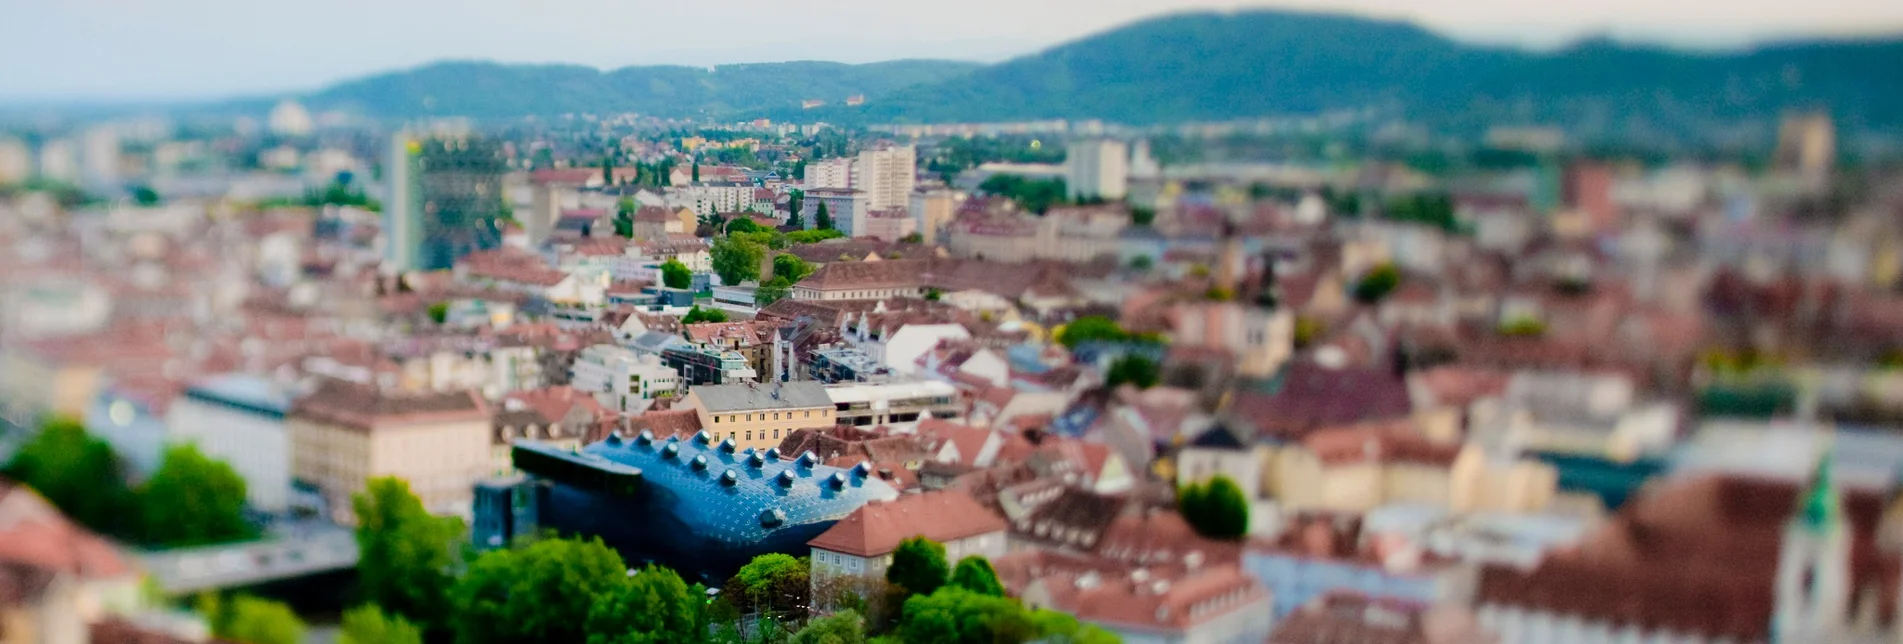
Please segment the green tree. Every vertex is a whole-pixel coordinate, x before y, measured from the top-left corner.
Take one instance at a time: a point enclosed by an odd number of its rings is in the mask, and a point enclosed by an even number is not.
[[[817,229],[796,231],[786,234],[787,239],[793,243],[806,244],[815,243],[831,239],[844,237],[844,233],[830,228],[815,228]]]
[[[367,604],[347,611],[342,616],[341,630],[337,640],[338,644],[423,644],[422,632],[417,626],[397,616],[384,614],[375,604]]]
[[[886,572],[886,580],[903,588],[908,595],[929,595],[946,584],[950,573],[944,547],[940,544],[922,536],[915,536],[902,541],[893,552],[892,561]]]
[[[1029,616],[1039,634],[1038,641],[1045,644],[1119,644],[1122,640],[1114,634],[1094,625],[1079,622],[1074,616],[1060,612],[1040,609],[1031,612]]]
[[[698,162],[698,158],[693,160],[691,170],[691,181],[696,183],[700,182],[700,167]]]
[[[756,306],[764,307],[790,296],[791,285],[784,277],[776,276],[756,287],[754,295]]]
[[[996,642],[1028,642],[1038,637],[1038,626],[1017,602],[1008,598],[974,593],[961,588],[947,587],[934,593],[914,595],[905,601],[900,629],[903,640],[909,644],[990,644]]]
[[[454,631],[458,644],[533,642],[590,642],[588,625],[595,610],[595,598],[614,593],[627,583],[627,569],[619,555],[597,540],[548,539],[535,542],[522,548],[488,551],[476,559],[451,591],[455,610]],[[611,625],[623,617],[602,615],[602,623]],[[649,606],[624,606],[628,610],[647,610]]]
[[[1373,304],[1378,302],[1398,287],[1401,277],[1397,268],[1392,264],[1384,263],[1373,268],[1357,282],[1353,290],[1353,295],[1356,300],[1364,304]]]
[[[975,593],[1001,597],[1005,595],[1005,591],[989,561],[982,556],[970,555],[961,559],[952,570],[949,584]]]
[[[663,284],[668,288],[681,289],[689,288],[692,282],[692,271],[676,258],[671,258],[660,266]]]
[[[290,607],[281,603],[244,595],[235,596],[228,601],[221,601],[214,595],[206,595],[200,599],[199,608],[210,624],[213,636],[219,639],[250,644],[300,644],[304,637],[305,626]]]
[[[612,157],[608,156],[604,156],[601,162],[602,176],[603,185],[608,186],[614,185],[614,180],[613,173],[614,167]]]
[[[45,499],[79,524],[104,534],[125,535],[135,529],[131,506],[134,502],[125,482],[125,468],[109,444],[88,435],[80,422],[60,416],[43,423],[39,432],[18,451],[3,470],[5,475],[36,490]]]
[[[784,277],[788,283],[796,283],[812,273],[816,269],[796,255],[788,254],[779,254],[772,259],[773,273],[776,277]]]
[[[864,619],[855,611],[847,609],[813,621],[792,636],[788,644],[862,644],[866,641]]]
[[[710,251],[713,271],[720,277],[724,285],[739,285],[745,282],[758,279],[760,266],[767,249],[762,245],[748,241],[728,237],[717,240]]]
[[[1160,381],[1160,366],[1154,361],[1140,355],[1128,354],[1114,359],[1105,373],[1105,385],[1113,388],[1129,383],[1139,389],[1146,389],[1154,386]]]
[[[835,229],[834,224],[826,203],[823,201],[817,205],[815,219],[815,224],[818,229],[825,230],[831,230]]]
[[[361,554],[358,566],[359,586],[365,599],[426,628],[446,627],[449,608],[447,592],[452,586],[464,529],[460,519],[434,516],[428,513],[404,480],[392,477],[370,479],[364,492],[354,495],[352,501],[358,524],[354,534]]]
[[[1131,335],[1123,330],[1115,321],[1103,316],[1085,316],[1072,321],[1062,327],[1057,336],[1058,341],[1067,348],[1074,349],[1082,343],[1097,341],[1120,342],[1131,339]]]
[[[780,617],[797,614],[803,614],[810,602],[810,566],[806,559],[778,553],[757,556],[730,578],[721,594],[736,606],[762,615]]]
[[[191,444],[170,447],[166,452],[161,465],[137,492],[138,508],[141,514],[141,541],[154,546],[175,547],[211,544],[253,538],[258,533],[244,518],[246,487],[244,479],[227,463],[209,458]]]
[[[767,231],[761,226],[748,217],[736,217],[725,224],[725,230],[727,234],[742,233],[754,233]]]
[[[444,324],[447,319],[449,304],[447,301],[439,301],[429,305],[427,312],[430,319],[438,325]]]
[[[1218,475],[1203,483],[1190,483],[1178,490],[1178,507],[1187,522],[1205,537],[1229,540],[1239,539],[1247,534],[1249,523],[1249,510],[1248,500],[1234,481],[1226,476]]]
[[[1146,272],[1152,269],[1154,265],[1154,259],[1147,255],[1140,255],[1133,258],[1129,263],[1129,267],[1133,270],[1140,272]]]
[[[631,577],[614,584],[605,592],[593,596],[589,601],[586,626],[588,644],[659,644],[700,641],[706,636],[702,614],[703,599],[672,570],[661,566],[649,565]]]
[[[1157,214],[1154,209],[1148,208],[1135,207],[1130,209],[1132,224],[1139,226],[1149,226],[1153,224]]]
[[[682,324],[691,324],[711,322],[725,322],[729,319],[725,311],[715,308],[702,308],[696,305],[682,318]]]
[[[156,206],[161,200],[160,196],[151,186],[139,185],[132,189],[132,197],[135,203],[140,206],[147,207]]]
[[[1066,185],[1063,179],[1037,180],[1014,175],[998,174],[987,179],[978,187],[983,192],[1008,198],[1025,210],[1039,214],[1047,212],[1049,208],[1065,203]]]

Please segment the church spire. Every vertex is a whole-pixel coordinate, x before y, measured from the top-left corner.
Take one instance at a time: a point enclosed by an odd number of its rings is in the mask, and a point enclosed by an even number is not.
[[[1814,534],[1820,534],[1840,526],[1842,519],[1842,503],[1834,479],[1834,459],[1828,442],[1813,471],[1808,488],[1801,497],[1797,519],[1806,530]]]

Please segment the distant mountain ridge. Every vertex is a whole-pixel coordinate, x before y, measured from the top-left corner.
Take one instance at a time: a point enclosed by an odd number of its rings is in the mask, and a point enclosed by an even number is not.
[[[1903,38],[1788,41],[1729,52],[1693,52],[1592,40],[1547,53],[1463,43],[1405,22],[1323,13],[1244,11],[1229,13],[1183,13],[1143,21],[993,65],[927,60],[852,65],[810,62],[694,67],[631,67],[606,72],[578,66],[446,62],[344,83],[305,97],[315,108],[344,107],[382,118],[451,115],[500,118],[580,112],[636,112],[666,117],[746,118],[755,116],[845,123],[980,122],[1036,119],[1096,119],[1138,125],[1293,115],[1374,108],[1431,124],[1558,123],[1576,130],[1669,135],[1673,132],[1743,121],[1768,122],[1787,110],[1829,108],[1844,128],[1900,132],[1903,124]],[[868,97],[864,106],[846,107],[839,102],[858,93]],[[803,110],[802,99],[826,100],[827,106]]]
[[[712,67],[662,66],[635,66],[606,71],[580,65],[525,65],[470,61],[447,61],[341,83],[299,98],[315,109],[341,109],[384,118],[459,116],[478,118],[510,118],[578,113],[598,114],[632,112],[665,117],[725,116],[797,106],[805,99],[841,103],[851,96],[883,94],[903,87],[941,80],[978,69],[979,63],[939,60],[902,60],[855,65],[813,61],[728,65]]]

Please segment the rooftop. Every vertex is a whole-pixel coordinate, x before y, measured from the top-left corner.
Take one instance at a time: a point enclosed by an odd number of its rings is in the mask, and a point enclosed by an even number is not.
[[[690,395],[697,396],[707,411],[717,413],[721,412],[778,409],[830,408],[833,404],[822,384],[816,382],[800,381],[784,383],[762,384],[754,383],[694,386]]]
[[[881,556],[892,551],[905,539],[919,535],[940,543],[1006,530],[1004,521],[961,491],[940,491],[905,496],[893,501],[877,502],[864,506],[808,543],[813,547],[863,557]]]

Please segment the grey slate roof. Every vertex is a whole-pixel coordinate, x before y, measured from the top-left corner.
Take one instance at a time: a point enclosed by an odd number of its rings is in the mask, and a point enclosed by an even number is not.
[[[770,409],[806,409],[832,406],[832,402],[821,383],[809,381],[767,384],[754,383],[698,386],[693,389],[709,412],[744,411]]]

